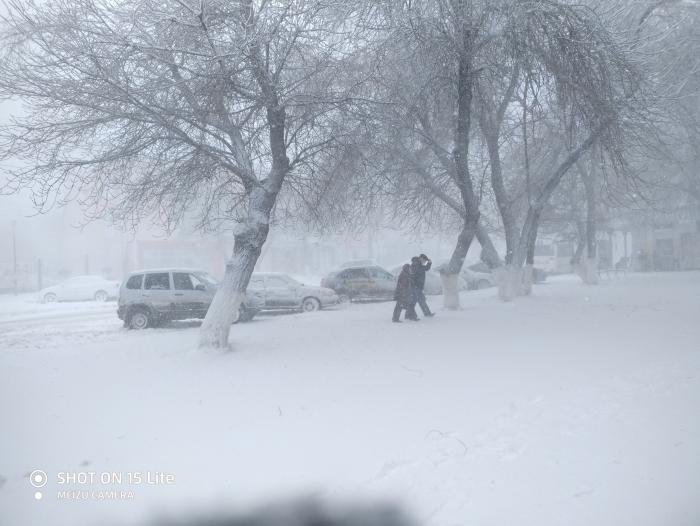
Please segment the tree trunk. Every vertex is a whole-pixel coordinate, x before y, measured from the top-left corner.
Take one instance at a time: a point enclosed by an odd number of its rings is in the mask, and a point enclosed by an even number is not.
[[[461,309],[459,293],[459,275],[472,241],[475,237],[478,226],[478,216],[465,219],[463,228],[458,237],[457,243],[449,262],[439,270],[442,279],[444,300],[444,307],[451,310],[456,310]]]
[[[530,295],[532,291],[532,287],[534,280],[534,259],[536,243],[538,232],[540,216],[540,212],[537,212],[530,230],[527,243],[527,252],[525,266],[523,270],[522,285],[522,293],[525,295]]]
[[[576,220],[577,232],[577,242],[575,251],[571,259],[571,264],[573,269],[576,269],[579,264],[580,264],[586,244],[585,242],[586,232],[585,222],[581,220]]]
[[[506,246],[505,265],[494,272],[498,286],[498,295],[501,300],[508,301],[521,294],[522,274],[521,267],[514,262],[518,238],[513,207],[513,203],[508,197],[504,181],[500,157],[499,140],[500,120],[489,127],[489,120],[484,118],[481,122],[488,149],[490,164],[491,181],[500,215],[504,226]]]
[[[482,248],[480,256],[481,261],[487,264],[489,268],[493,270],[501,267],[503,263],[486,229],[479,223],[476,232],[476,237]]]
[[[512,263],[503,266],[494,272],[498,286],[498,294],[500,299],[504,301],[510,301],[517,296],[522,294],[522,281],[523,279],[522,268]]]
[[[498,209],[500,213],[504,228],[506,245],[505,265],[508,265],[512,263],[518,240],[518,235],[514,210],[514,204],[508,197],[503,176],[502,167],[500,158],[498,126],[495,130],[490,130],[484,133],[489,155],[491,181]],[[487,130],[488,125],[484,119],[482,126],[482,130]]]
[[[520,267],[525,266],[523,281],[523,291],[527,296],[531,293],[534,269],[534,253],[541,213],[553,193],[567,172],[593,144],[605,125],[601,125],[599,129],[590,132],[588,136],[575,150],[570,153],[552,174],[546,182],[535,202],[530,205],[520,236],[517,250],[515,256],[515,264]]]
[[[253,53],[256,66],[254,71],[266,98],[270,150],[272,157],[272,166],[267,178],[256,185],[250,187],[248,195],[248,214],[245,222],[240,225],[234,236],[235,240],[232,257],[226,267],[225,276],[211,304],[200,330],[200,348],[227,349],[230,329],[243,299],[251,276],[268,234],[270,216],[285,177],[289,171],[289,160],[286,154],[285,134],[286,110],[284,106],[280,106],[271,80],[258,55],[259,50],[254,49]]]
[[[530,295],[532,288],[534,268],[534,255],[537,236],[538,232],[541,209],[537,207],[532,207],[528,212],[521,232],[520,241],[515,256],[514,265],[518,268],[523,268],[520,283],[521,288],[520,292],[524,295]]]
[[[586,257],[584,262],[580,267],[579,275],[584,283],[590,285],[598,284],[599,280],[598,275],[596,219],[596,202],[594,172],[593,165],[587,172],[578,165],[579,170],[584,184],[586,199],[586,229],[585,233],[586,245]]]
[[[269,231],[269,219],[274,199],[263,187],[257,187],[250,193],[248,219],[234,235],[234,245],[232,257],[227,264],[223,280],[219,286],[200,329],[199,348],[229,349],[229,334],[231,326],[235,320],[241,304],[245,296],[245,292]]]
[[[459,274],[448,274],[440,272],[443,291],[443,304],[446,309],[453,310],[459,310],[461,307],[459,293]]]
[[[465,25],[460,28],[461,36],[459,50],[457,88],[457,115],[455,133],[455,146],[453,151],[454,165],[453,180],[459,189],[464,209],[464,223],[449,263],[440,269],[443,283],[444,301],[445,308],[453,310],[460,308],[460,303],[458,285],[459,281],[458,277],[472,241],[477,232],[479,220],[478,202],[474,193],[469,167],[470,130],[471,122],[471,106],[473,94],[472,46],[474,34]]]

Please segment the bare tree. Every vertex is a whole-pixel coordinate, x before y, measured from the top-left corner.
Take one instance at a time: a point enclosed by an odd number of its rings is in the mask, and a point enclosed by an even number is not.
[[[532,281],[532,267],[539,224],[553,194],[572,166],[595,145],[607,159],[612,173],[635,180],[636,175],[627,169],[625,151],[636,139],[640,122],[648,123],[646,109],[648,102],[641,88],[641,74],[635,60],[636,39],[603,22],[601,15],[589,7],[546,0],[531,2],[503,2],[489,12],[489,20],[498,20],[476,59],[475,99],[481,137],[489,156],[492,188],[506,239],[506,272],[501,272],[500,287],[501,298],[508,299],[521,292],[529,293]],[[587,282],[596,280],[595,225],[597,196],[592,172],[585,180],[588,207]],[[505,146],[508,155],[520,158],[518,169],[504,173],[501,153]]]
[[[334,75],[347,48],[353,12],[341,2],[314,0],[255,1],[251,0],[143,1],[60,0],[43,4],[13,0],[8,3],[0,68],[0,96],[21,99],[27,111],[0,132],[3,159],[20,159],[20,167],[10,170],[8,189],[31,188],[39,210],[77,198],[90,218],[110,215],[114,220],[134,225],[148,216],[170,229],[195,210],[200,228],[233,228],[235,244],[222,282],[202,326],[200,342],[203,347],[227,348],[229,331],[268,232],[272,213],[288,174],[300,171],[330,140],[324,124],[343,96]]]
[[[381,31],[378,35],[373,60],[365,66],[373,72],[366,113],[381,131],[384,147],[376,174],[392,188],[392,203],[400,214],[418,218],[422,221],[448,222],[459,225],[456,246],[448,262],[440,268],[445,294],[445,307],[459,308],[458,275],[473,239],[477,235],[483,247],[482,256],[492,266],[499,266],[500,260],[486,229],[479,222],[480,188],[474,185],[471,147],[473,132],[471,124],[473,91],[476,74],[476,59],[488,34],[490,7],[484,3],[462,0],[435,0],[421,3],[380,2],[377,10]]]

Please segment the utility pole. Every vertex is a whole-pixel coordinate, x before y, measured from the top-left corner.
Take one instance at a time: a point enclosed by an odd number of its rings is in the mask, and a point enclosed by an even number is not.
[[[14,291],[14,295],[18,294],[17,266],[16,240],[16,220],[12,220],[12,230],[13,252],[13,269]]]

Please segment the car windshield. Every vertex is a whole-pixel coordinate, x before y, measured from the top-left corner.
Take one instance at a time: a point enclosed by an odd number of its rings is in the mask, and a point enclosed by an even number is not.
[[[192,274],[202,281],[210,285],[218,285],[217,281],[214,277],[209,274],[205,272],[194,272]]]

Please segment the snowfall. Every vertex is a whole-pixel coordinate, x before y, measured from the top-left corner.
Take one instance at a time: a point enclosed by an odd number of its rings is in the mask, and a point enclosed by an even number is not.
[[[419,524],[434,526],[476,525],[597,526],[697,526],[700,522],[700,272],[614,276],[595,286],[584,286],[573,276],[554,277],[534,288],[533,295],[503,304],[492,289],[462,293],[462,311],[443,311],[440,297],[428,297],[438,316],[415,323],[392,324],[390,303],[357,304],[305,314],[263,315],[231,329],[232,353],[205,353],[196,349],[199,322],[175,323],[163,328],[129,332],[116,317],[116,303],[40,304],[32,296],[0,297],[0,523],[4,526],[142,525],[154,517],[183,516],[213,510],[244,510],[261,504],[310,496],[325,502],[396,502]],[[40,490],[31,485],[29,474],[43,469],[49,480]],[[92,484],[76,481],[94,472]]]

